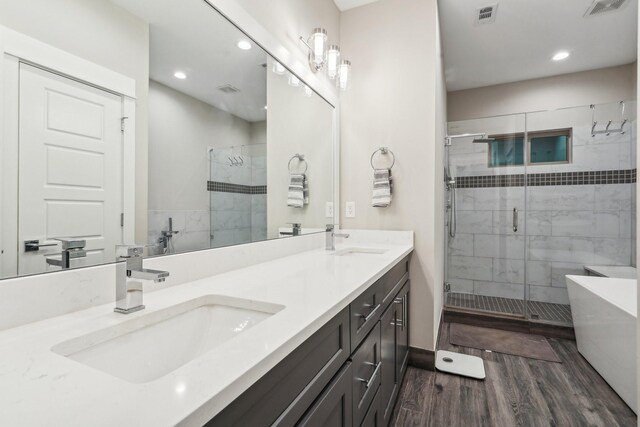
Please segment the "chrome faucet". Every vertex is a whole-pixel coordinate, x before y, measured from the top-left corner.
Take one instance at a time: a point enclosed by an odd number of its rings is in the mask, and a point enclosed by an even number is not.
[[[292,231],[290,232],[280,232],[280,235],[287,236],[299,236],[301,232],[301,228],[302,224],[300,223],[287,223],[291,225],[292,225]]]
[[[348,238],[350,234],[340,233],[335,233],[333,224],[327,224],[325,233],[326,237],[326,247],[325,245],[326,250],[335,250],[335,237],[341,237]]]
[[[60,241],[62,244],[62,251],[60,255],[60,259],[54,258],[46,258],[46,264],[59,267],[63,269],[70,269],[72,259],[83,258],[87,255],[85,248],[86,244],[86,240],[75,239],[54,239]]]
[[[179,231],[173,231],[173,222],[172,217],[168,217],[168,230],[161,231],[161,235],[158,240],[158,242],[162,248],[163,254],[167,254],[171,252],[173,247],[172,242],[173,236],[179,233]]]
[[[157,283],[162,282],[169,276],[169,272],[143,268],[143,246],[129,246],[125,245],[116,247],[116,255],[118,261],[125,261],[116,264],[116,306],[113,311],[120,313],[127,314],[144,309],[143,300],[143,290],[142,283],[138,280],[149,280]]]

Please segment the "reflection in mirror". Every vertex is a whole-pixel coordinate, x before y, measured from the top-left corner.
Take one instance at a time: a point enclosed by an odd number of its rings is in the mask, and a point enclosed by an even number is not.
[[[0,31],[38,47],[29,59],[4,55],[2,67],[5,71],[3,100],[9,107],[2,118],[15,126],[16,134],[2,140],[4,177],[2,187],[1,278],[114,262],[117,244],[147,244],[148,255],[162,255],[252,242],[324,230],[326,205],[333,202],[333,152],[334,108],[204,1],[183,2],[140,0],[96,0],[65,12],[85,22],[72,39],[59,36],[46,8],[11,7],[13,15],[0,20]],[[100,30],[100,38],[88,37],[95,30]],[[50,52],[57,53],[57,61],[48,60]]]

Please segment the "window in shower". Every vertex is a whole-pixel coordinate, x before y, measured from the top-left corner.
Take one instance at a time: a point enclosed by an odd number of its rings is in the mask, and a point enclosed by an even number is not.
[[[489,167],[510,166],[518,166],[524,164],[524,152],[523,148],[524,134],[520,133],[519,134],[503,135],[492,135],[489,137],[495,140],[489,143]]]
[[[538,132],[532,132],[528,134],[529,146],[529,164],[544,164],[569,163],[571,154],[571,129],[562,129],[560,130]]]
[[[571,153],[572,129],[566,129],[536,131],[527,133],[528,165],[552,164],[570,163],[571,159]],[[512,166],[520,166],[524,165],[524,145],[525,137],[523,133],[518,134],[496,135],[491,135],[490,138],[495,139],[489,145],[489,167]]]

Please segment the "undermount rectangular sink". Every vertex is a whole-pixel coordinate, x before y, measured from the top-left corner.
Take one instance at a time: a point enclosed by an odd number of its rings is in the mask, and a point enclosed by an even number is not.
[[[73,360],[132,383],[144,383],[158,379],[186,364],[197,357],[217,347],[268,318],[284,308],[280,305],[221,296],[207,295],[155,312],[55,345],[51,351]]]
[[[343,249],[335,253],[336,256],[357,255],[378,255],[383,254],[388,251],[384,249],[373,248],[355,247],[351,247],[349,248]]]

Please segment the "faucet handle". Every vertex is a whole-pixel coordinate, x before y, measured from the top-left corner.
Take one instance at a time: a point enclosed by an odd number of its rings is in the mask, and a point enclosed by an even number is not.
[[[86,245],[86,240],[78,239],[68,239],[54,238],[54,240],[59,240],[62,244],[62,250],[83,249]]]
[[[144,245],[116,245],[116,257],[122,258],[141,257],[144,251]]]

